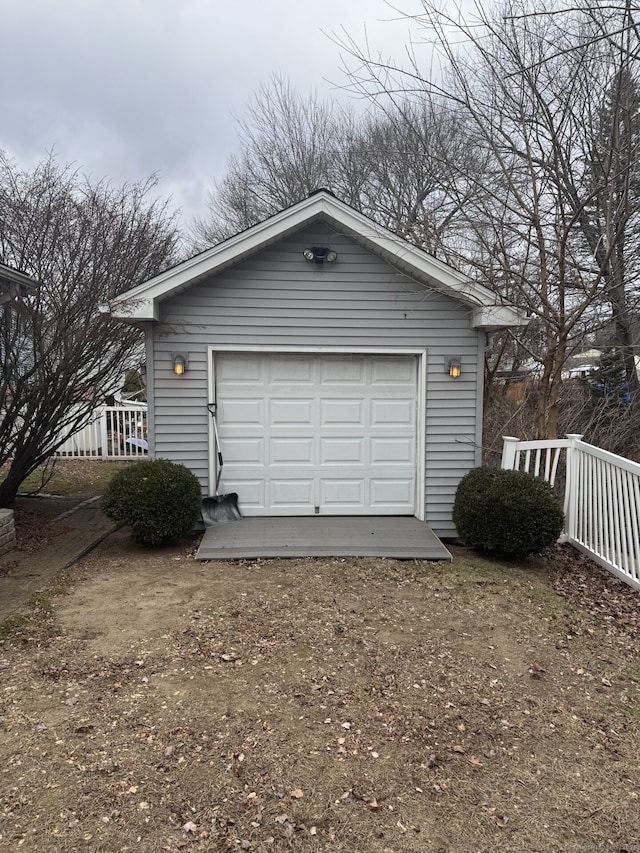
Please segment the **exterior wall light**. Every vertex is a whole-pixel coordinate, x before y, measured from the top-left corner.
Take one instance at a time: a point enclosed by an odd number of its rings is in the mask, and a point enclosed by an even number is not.
[[[452,378],[459,378],[461,374],[461,359],[458,357],[454,357],[449,359],[445,372]]]
[[[173,354],[173,371],[175,375],[180,376],[184,374],[187,370],[188,366],[188,357],[183,354]]]
[[[337,252],[326,247],[319,247],[315,246],[304,249],[303,255],[306,260],[320,264],[325,262],[332,263],[337,259]]]

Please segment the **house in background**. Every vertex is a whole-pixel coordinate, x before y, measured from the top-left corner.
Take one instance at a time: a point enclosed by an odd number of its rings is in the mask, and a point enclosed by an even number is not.
[[[14,299],[20,298],[35,293],[37,289],[37,283],[27,275],[4,264],[0,263],[0,306],[5,304]]]
[[[487,331],[528,322],[517,309],[499,303],[496,295],[367,218],[322,189],[306,199],[118,297],[109,308],[114,316],[145,329],[150,455],[185,464],[199,477],[204,496],[215,493],[217,456],[212,418],[215,411],[224,461],[220,492],[237,492],[243,516],[404,515],[425,519],[439,537],[453,536],[452,505],[460,477],[480,463],[484,351]]]

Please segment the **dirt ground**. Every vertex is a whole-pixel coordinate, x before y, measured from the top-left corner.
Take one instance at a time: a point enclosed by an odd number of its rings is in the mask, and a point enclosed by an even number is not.
[[[364,851],[378,853],[504,851],[640,851],[640,595],[563,548],[518,567],[490,563],[458,548],[453,564],[348,559],[286,560],[199,564],[193,558],[194,542],[161,551],[142,551],[121,529],[68,572],[62,594],[47,600],[0,647],[0,849],[39,851]]]

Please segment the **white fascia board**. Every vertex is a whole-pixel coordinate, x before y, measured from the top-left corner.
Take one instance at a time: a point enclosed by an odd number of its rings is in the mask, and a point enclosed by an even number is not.
[[[160,315],[159,302],[151,298],[143,297],[130,297],[125,300],[123,294],[106,307],[106,313],[109,313],[113,318],[133,323],[144,320],[160,320]]]
[[[526,316],[515,308],[497,304],[488,306],[484,306],[473,311],[472,322],[472,328],[476,329],[489,331],[503,328],[520,327],[528,325],[531,318]]]

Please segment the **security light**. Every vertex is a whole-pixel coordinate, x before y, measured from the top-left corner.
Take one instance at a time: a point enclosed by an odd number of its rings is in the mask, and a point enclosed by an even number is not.
[[[326,247],[319,247],[315,246],[304,249],[303,254],[306,260],[320,264],[325,262],[332,263],[337,259],[337,252]]]

